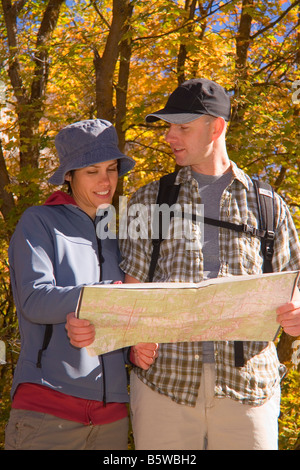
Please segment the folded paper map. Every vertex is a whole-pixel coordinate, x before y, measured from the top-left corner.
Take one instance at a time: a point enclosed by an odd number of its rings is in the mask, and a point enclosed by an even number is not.
[[[197,284],[189,283],[152,283],[101,285],[83,287],[76,313],[78,317],[88,319],[96,326],[96,339],[88,349],[90,354],[101,354],[141,342],[171,343],[176,342],[217,340],[222,341],[242,340],[247,341],[273,341],[278,334],[279,326],[276,320],[276,308],[291,300],[299,277],[299,272],[284,272],[258,275],[226,277],[208,280]]]

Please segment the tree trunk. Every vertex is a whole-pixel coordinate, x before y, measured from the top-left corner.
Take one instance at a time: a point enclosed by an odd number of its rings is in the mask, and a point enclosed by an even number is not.
[[[43,102],[48,78],[49,58],[49,43],[57,23],[61,6],[66,0],[49,0],[40,25],[37,36],[33,75],[30,92],[26,90],[21,78],[20,67],[17,52],[18,48],[17,29],[17,22],[18,14],[26,2],[24,1],[16,2],[12,5],[11,0],[2,0],[3,9],[9,48],[9,74],[15,97],[17,101],[16,109],[18,117],[20,143],[20,169],[28,166],[38,168],[39,150],[39,145],[38,130],[39,122],[43,112]]]
[[[126,117],[127,105],[126,107],[131,51],[131,39],[129,38],[130,20],[133,9],[133,3],[128,0],[113,0],[113,16],[108,36],[102,57],[101,58],[95,47],[94,52],[94,62],[96,77],[96,100],[97,118],[106,119],[115,125],[119,141],[119,148],[123,153],[125,149],[125,132],[124,125]],[[119,178],[118,185],[114,197],[114,206],[118,207],[119,196],[123,194],[123,179]],[[115,87],[113,81],[117,62],[120,55],[120,63],[118,83]],[[116,110],[114,104],[114,87],[116,90]]]
[[[248,64],[247,66],[248,53],[251,42],[251,28],[252,22],[251,9],[253,6],[253,0],[243,0],[240,20],[237,34],[235,39],[236,45],[236,55],[235,66],[236,74],[234,94],[235,99],[232,108],[231,126],[233,126],[237,123],[243,121],[244,110],[244,106],[240,99],[243,92],[244,84],[248,75]]]
[[[119,148],[123,153],[125,150],[125,138],[126,132],[125,125],[127,110],[127,98],[128,86],[130,71],[130,62],[132,51],[132,43],[130,33],[131,28],[130,21],[133,10],[133,5],[128,5],[127,12],[127,17],[126,21],[123,25],[122,38],[119,49],[120,55],[120,61],[118,81],[116,88],[116,115],[115,124],[119,140]]]
[[[133,4],[128,5],[127,15],[127,19],[123,26],[122,36],[123,38],[120,44],[120,61],[118,83],[116,89],[116,117],[115,124],[119,142],[119,148],[121,152],[126,152],[125,146],[126,144],[126,130],[125,126],[127,111],[127,98],[128,86],[130,71],[130,60],[132,52],[132,44],[130,32],[131,28],[130,21],[133,10]],[[118,183],[114,197],[114,204],[117,210],[119,206],[119,196],[123,196],[123,178],[119,178]]]
[[[277,351],[280,362],[284,364],[287,364],[291,362],[292,352],[292,346],[293,342],[297,340],[297,338],[289,336],[283,331],[280,336],[280,338],[277,347]]]
[[[0,142],[0,210],[6,223],[7,231],[5,235],[8,240],[12,233],[12,228],[9,223],[9,216],[10,212],[14,209],[15,205],[14,200],[12,194],[5,189],[8,184],[10,183],[9,176],[6,166],[3,154],[1,139]]]
[[[195,11],[198,2],[200,12],[202,17],[202,18],[206,18],[210,9],[212,5],[212,1],[209,2],[205,9],[201,0],[200,0],[185,0],[185,11],[189,13],[186,19],[184,19],[183,26],[186,22],[187,26],[187,30],[190,36],[194,34],[194,30],[193,21],[195,17]],[[177,59],[177,76],[178,86],[183,83],[186,79],[185,75],[186,61],[188,54],[188,47],[183,40],[180,44]],[[198,38],[202,40],[204,36],[208,20],[204,19],[201,24],[202,25],[200,34],[199,34]],[[194,75],[196,75],[198,68],[198,61],[194,65]]]
[[[113,0],[113,17],[105,47],[102,57],[101,57],[96,49],[94,49],[94,62],[96,77],[96,101],[97,117],[108,120],[114,124],[116,115],[113,102],[114,90],[113,78],[119,54],[119,45],[122,38],[123,31],[124,26],[128,17],[129,7],[129,0]]]
[[[6,29],[9,50],[8,71],[16,102],[16,112],[18,117],[20,169],[34,169],[39,167],[40,145],[39,124],[44,108],[44,99],[46,87],[48,79],[49,57],[49,49],[50,41],[57,23],[61,6],[66,0],[49,0],[44,12],[42,20],[37,34],[36,45],[36,49],[34,53],[34,63],[32,75],[31,88],[27,90],[22,80],[21,71],[21,67],[18,55],[18,28],[17,24],[18,20],[18,15],[26,3],[26,0],[21,0],[12,4],[11,0],[2,0],[2,4]],[[30,176],[26,176],[21,183],[24,187],[30,187]],[[28,197],[35,192],[32,189],[27,192]],[[5,187],[1,185],[1,192],[5,193]],[[10,196],[6,196],[5,199],[11,201]],[[2,205],[3,210],[8,207]]]

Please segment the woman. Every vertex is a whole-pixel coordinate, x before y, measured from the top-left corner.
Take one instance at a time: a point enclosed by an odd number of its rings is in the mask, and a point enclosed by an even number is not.
[[[12,409],[6,433],[5,449],[127,449],[128,425],[127,405],[128,397],[125,365],[128,360],[128,350],[119,350],[100,356],[90,357],[85,348],[77,348],[70,344],[65,326],[67,316],[73,317],[82,286],[106,281],[111,282],[123,280],[123,274],[119,268],[120,257],[116,240],[111,239],[99,240],[96,235],[95,222],[97,207],[102,204],[111,204],[119,177],[133,168],[135,161],[119,152],[116,130],[108,121],[96,119],[74,123],[61,130],[56,137],[55,143],[61,164],[49,181],[55,185],[69,184],[70,194],[57,190],[43,206],[28,208],[21,217],[11,241],[9,249],[12,288],[18,316],[21,339],[21,350],[12,385]],[[134,359],[134,351],[138,350],[137,365],[146,368],[154,361],[155,344],[139,344],[130,354]]]

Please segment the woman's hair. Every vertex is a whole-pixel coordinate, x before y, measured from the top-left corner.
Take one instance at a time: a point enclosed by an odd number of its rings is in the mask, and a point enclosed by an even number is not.
[[[67,186],[67,193],[72,196],[72,190],[70,182],[71,181],[67,181],[65,180],[64,184],[68,185]],[[73,175],[75,171],[76,170],[70,170],[68,173],[69,175],[73,177]]]

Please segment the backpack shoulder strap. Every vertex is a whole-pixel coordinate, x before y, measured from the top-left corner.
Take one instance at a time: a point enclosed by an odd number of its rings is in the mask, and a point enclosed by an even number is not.
[[[274,189],[267,183],[254,179],[252,179],[256,193],[259,216],[259,230],[256,230],[251,227],[237,226],[228,222],[215,221],[210,219],[205,218],[203,222],[239,231],[249,231],[250,234],[260,236],[262,251],[264,259],[263,273],[272,272],[272,265],[273,247],[275,235],[274,220]],[[156,204],[160,205],[165,203],[171,206],[176,202],[180,188],[180,184],[176,185],[174,183],[178,172],[165,175],[160,179],[159,188]],[[160,222],[159,227],[159,238],[152,241],[153,245],[153,249],[149,272],[149,282],[152,282],[153,277],[159,254],[160,245],[163,239],[161,231],[162,224]],[[260,230],[263,235],[259,235]]]
[[[171,205],[175,203],[177,199],[180,187],[180,184],[175,185],[175,182],[178,172],[173,172],[162,177],[159,182],[159,189],[157,197],[156,203],[160,205],[164,203]]]
[[[161,178],[159,182],[159,189],[156,201],[156,205],[161,205],[165,203],[171,206],[176,202],[179,192],[180,188],[180,184],[176,185],[174,183],[178,172],[174,172],[166,175]],[[162,224],[160,219],[159,222],[159,236],[157,239],[153,239],[152,242],[153,247],[149,270],[148,277],[148,281],[152,282],[157,262],[159,257],[160,245],[163,240],[162,233]],[[158,215],[161,216],[161,214]]]
[[[270,184],[254,179],[252,179],[256,193],[257,202],[259,217],[259,229],[264,232],[264,236],[261,239],[261,247],[264,260],[263,269],[264,274],[273,272],[272,264],[273,248],[275,233],[274,210],[274,191]],[[243,341],[234,341],[235,357],[235,367],[244,367],[244,362]]]
[[[272,258],[274,250],[273,248],[275,236],[274,204],[274,191],[272,187],[267,183],[258,180],[252,179],[255,188],[257,199],[258,208],[259,214],[259,219],[260,229],[265,231],[265,236],[261,239],[261,243],[262,251],[264,259],[263,272],[266,273],[270,273],[273,271],[272,266]]]
[[[275,235],[274,218],[274,192],[272,187],[267,183],[256,180],[253,180],[257,198],[259,217],[259,229],[262,233],[261,235],[252,227],[237,226],[231,224],[204,218],[203,222],[239,231],[246,231],[250,234],[260,236],[261,240],[261,244],[264,260],[263,273],[272,272],[272,263],[273,247]],[[170,206],[176,202],[179,193],[180,185],[174,184],[177,175],[176,171],[161,178],[160,183],[159,190],[156,202],[159,205],[166,203]],[[152,240],[153,248],[148,277],[150,283],[152,282],[155,269],[159,255],[160,245],[163,240],[161,230],[161,222],[159,225],[159,239]],[[235,357],[235,367],[244,367],[243,341],[234,341]]]

